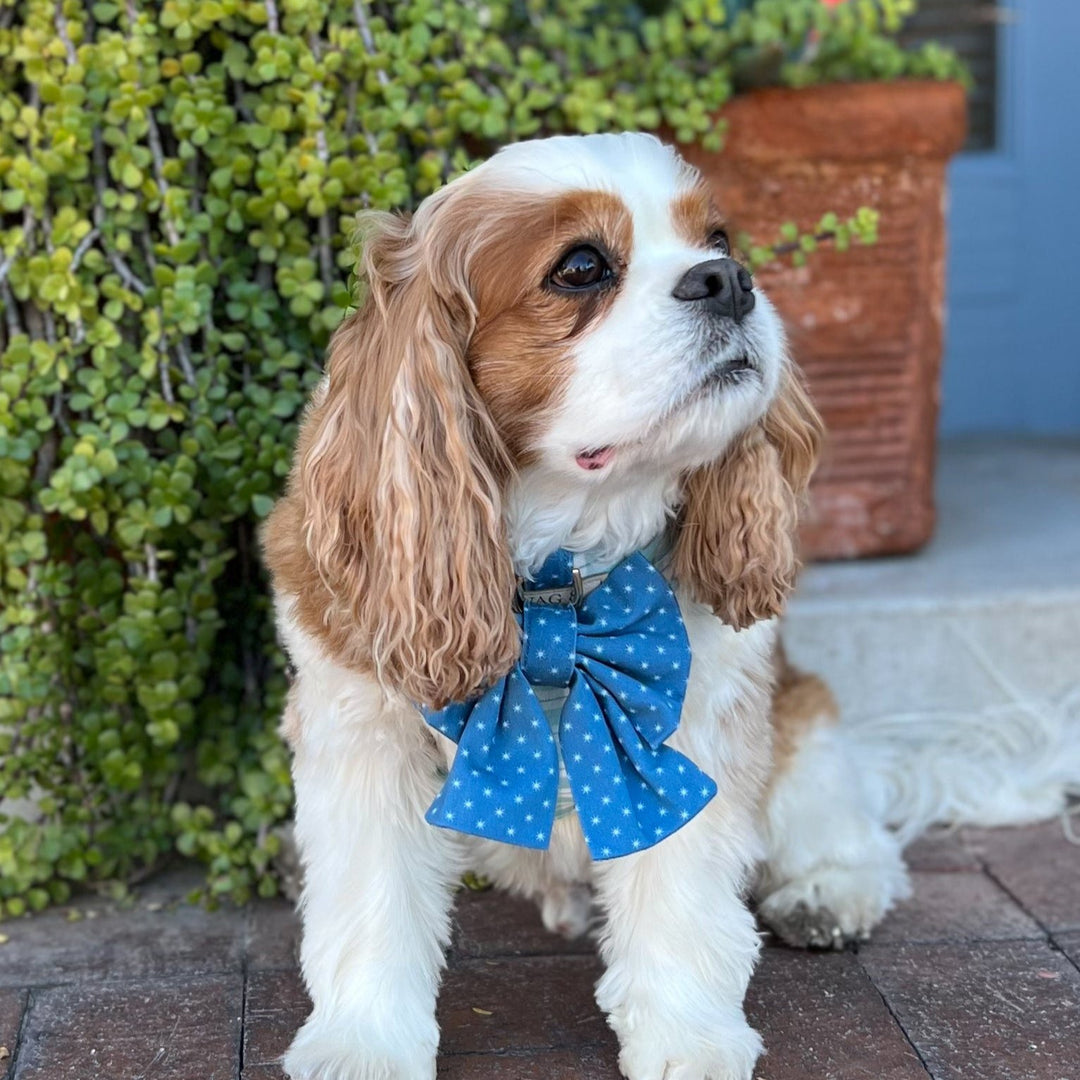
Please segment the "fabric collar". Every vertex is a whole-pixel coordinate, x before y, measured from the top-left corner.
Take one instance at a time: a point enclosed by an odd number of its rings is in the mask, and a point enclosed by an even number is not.
[[[636,552],[613,567],[593,592],[539,603],[536,594],[575,589],[574,555],[562,548],[551,555],[521,591],[522,656],[507,675],[477,698],[424,714],[430,724],[459,745],[445,784],[426,815],[431,824],[526,847],[547,849],[554,821],[561,768],[565,768],[585,838],[594,859],[609,859],[651,847],[694,817],[714,797],[717,785],[682,754],[663,744],[678,727],[690,668],[689,642],[676,598],[667,582],[643,552]],[[548,724],[533,687],[564,687],[568,689],[555,735]]]

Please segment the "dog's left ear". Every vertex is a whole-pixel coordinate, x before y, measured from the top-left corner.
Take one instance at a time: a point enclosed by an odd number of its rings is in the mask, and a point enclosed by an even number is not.
[[[765,417],[733,444],[722,458],[689,474],[685,482],[683,506],[678,519],[672,561],[673,574],[693,598],[711,607],[721,620],[739,630],[781,613],[798,571],[797,532],[799,512],[817,457],[823,433],[822,422],[808,395],[797,370],[791,364],[785,369],[777,396]]]
[[[438,196],[411,220],[386,214],[368,213],[362,267],[368,288],[366,303],[336,331],[330,350],[328,376],[305,419],[287,495],[268,523],[265,553],[281,592],[293,594],[300,616],[322,639],[337,662],[375,675],[385,688],[434,708],[474,695],[508,670],[519,652],[519,634],[512,612],[514,577],[503,525],[501,492],[510,468],[507,453],[469,374],[465,353],[476,320],[464,260],[470,234],[439,217],[452,195]]]

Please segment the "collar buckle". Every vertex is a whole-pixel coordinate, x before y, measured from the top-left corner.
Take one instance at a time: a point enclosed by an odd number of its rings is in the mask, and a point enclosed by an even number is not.
[[[514,610],[521,612],[526,603],[538,606],[575,606],[584,598],[585,592],[584,583],[579,569],[575,567],[572,570],[572,581],[569,585],[543,589],[530,590],[525,588],[522,579],[518,580],[514,600]]]

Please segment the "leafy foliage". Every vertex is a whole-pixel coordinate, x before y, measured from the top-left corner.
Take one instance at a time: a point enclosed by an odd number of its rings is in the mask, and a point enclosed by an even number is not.
[[[257,554],[257,529],[286,473],[300,408],[319,375],[320,351],[350,300],[350,221],[360,207],[406,208],[500,142],[551,132],[668,126],[682,140],[721,141],[711,116],[755,64],[781,58],[774,77],[788,81],[952,73],[951,62],[932,51],[908,58],[884,35],[912,5],[910,0],[858,0],[832,11],[813,0],[763,0],[727,20],[720,0],[687,0],[639,8],[573,0],[421,0],[394,3],[365,0],[0,0],[0,799],[0,915],[65,901],[75,882],[123,882],[175,850],[204,859],[213,897],[274,893],[275,827],[291,809],[287,758],[275,732],[286,683]]]

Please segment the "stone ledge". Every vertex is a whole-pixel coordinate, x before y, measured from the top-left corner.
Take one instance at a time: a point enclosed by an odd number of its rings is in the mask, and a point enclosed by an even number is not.
[[[847,718],[947,711],[992,715],[995,710],[1014,708],[1061,711],[1080,722],[1080,441],[967,440],[944,445],[938,483],[939,531],[930,544],[916,556],[817,565],[808,568],[785,622],[785,639],[793,662],[824,677],[831,685]]]
[[[1080,601],[1080,440],[972,439],[946,441],[940,449],[936,490],[939,523],[934,537],[921,552],[909,556],[814,564],[806,570],[790,609],[791,618],[863,611],[937,611],[947,607],[979,607],[1007,601],[1036,605]]]

